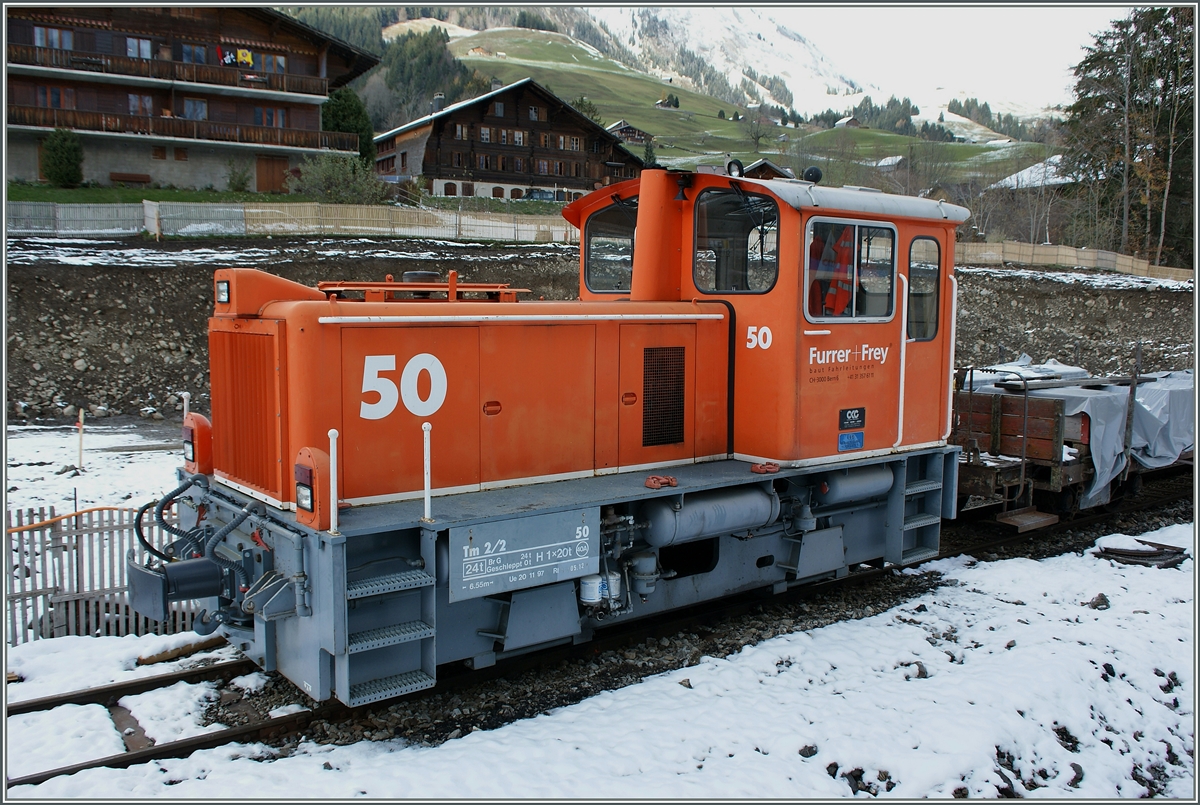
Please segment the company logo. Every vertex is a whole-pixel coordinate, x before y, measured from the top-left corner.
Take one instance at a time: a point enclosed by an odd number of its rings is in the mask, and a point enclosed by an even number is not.
[[[809,354],[809,363],[822,365],[844,363],[871,362],[885,363],[891,347],[885,346],[881,347],[868,344],[861,344],[849,349],[842,349],[822,350],[815,347],[810,347]]]

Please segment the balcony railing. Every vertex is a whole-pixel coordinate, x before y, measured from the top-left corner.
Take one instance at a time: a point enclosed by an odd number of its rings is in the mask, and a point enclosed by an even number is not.
[[[9,105],[7,111],[9,125],[23,125],[50,128],[62,127],[79,130],[152,135],[187,139],[271,145],[353,152],[358,151],[358,135],[351,133],[319,131],[234,124],[169,117],[145,117],[84,111]]]
[[[7,44],[8,64],[33,65],[124,76],[133,76],[216,85],[300,93],[323,96],[328,95],[328,80],[324,78],[277,73],[255,72],[232,67],[187,63],[154,59],[142,59],[108,54],[55,49],[24,45]]]

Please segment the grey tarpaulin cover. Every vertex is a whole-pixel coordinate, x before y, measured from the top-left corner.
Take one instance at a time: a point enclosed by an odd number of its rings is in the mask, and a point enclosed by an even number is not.
[[[1190,370],[1150,373],[1141,376],[1156,379],[1139,384],[1135,394],[1131,455],[1143,466],[1151,469],[1169,465],[1194,446],[1194,372]],[[1101,389],[1074,387],[1031,390],[1029,396],[1064,400],[1064,415],[1069,416],[1082,412],[1090,419],[1090,449],[1095,475],[1080,504],[1083,509],[1109,502],[1109,484],[1125,468],[1124,445],[1126,414],[1129,397],[1129,386],[1112,385]],[[1073,369],[1057,363],[1033,366],[1026,355],[1020,362],[990,368],[1016,371],[1030,379],[1041,379],[1054,372],[1064,377],[1077,375],[1073,372],[1063,374],[1062,369]],[[975,393],[1005,393],[990,383],[1014,379],[1012,375],[1002,371],[986,375],[985,370],[977,373]],[[986,384],[978,384],[981,376],[986,378]]]

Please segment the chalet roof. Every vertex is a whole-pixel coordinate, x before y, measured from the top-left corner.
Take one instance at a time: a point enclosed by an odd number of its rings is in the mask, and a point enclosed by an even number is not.
[[[350,67],[348,72],[330,81],[329,86],[334,89],[346,85],[381,62],[378,56],[328,34],[281,12],[265,7],[237,6],[236,10],[245,14],[288,29],[293,33],[318,45],[329,44],[330,53],[344,60]]]
[[[638,131],[644,131],[630,123],[625,119],[621,119],[606,127],[606,130],[613,132],[625,127],[632,128]]]
[[[762,158],[744,167],[743,172],[746,173],[761,168],[766,168],[775,173],[782,178],[796,178],[790,169],[779,166],[765,158]]]
[[[527,87],[550,102],[558,104],[585,124],[593,127],[598,134],[608,139],[636,162],[639,167],[643,167],[642,160],[624,148],[623,141],[610,131],[576,110],[549,90],[536,83],[532,78],[526,78],[476,97],[451,104],[440,111],[421,117],[399,127],[375,136],[374,141],[378,143],[384,140],[430,124],[436,120],[476,104],[485,103],[494,97],[513,89]]]
[[[1013,174],[991,185],[986,189],[1027,189],[1073,183],[1075,179],[1061,171],[1061,155],[1052,155],[1045,160]]]

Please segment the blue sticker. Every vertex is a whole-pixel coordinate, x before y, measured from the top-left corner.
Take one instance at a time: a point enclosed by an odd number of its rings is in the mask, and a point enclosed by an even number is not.
[[[855,431],[857,432],[841,433],[838,436],[838,452],[862,449],[864,445],[864,431]]]

